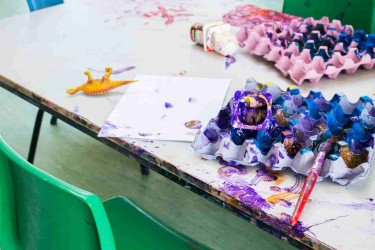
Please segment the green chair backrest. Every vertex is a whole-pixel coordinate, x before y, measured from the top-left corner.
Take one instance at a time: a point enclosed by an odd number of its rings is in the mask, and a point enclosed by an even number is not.
[[[30,164],[10,148],[0,135],[0,249],[4,250],[11,249],[65,249],[116,249],[110,225],[102,203],[96,195],[79,189],[47,174]]]
[[[342,24],[347,24],[351,25],[356,29],[362,29],[369,33],[375,33],[375,0],[284,0],[283,7],[283,12],[294,15],[304,17],[314,17],[315,19],[319,19],[324,16],[328,16],[330,20],[335,19],[341,20]]]

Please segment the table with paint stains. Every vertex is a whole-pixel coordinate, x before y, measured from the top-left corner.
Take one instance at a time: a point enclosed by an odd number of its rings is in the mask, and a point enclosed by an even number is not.
[[[241,5],[243,1],[178,1],[76,0],[66,0],[64,4],[29,14],[12,17],[0,21],[0,85],[24,99],[115,149],[134,158],[141,163],[222,207],[230,210],[259,227],[296,246],[326,249],[370,249],[375,240],[375,221],[373,217],[375,189],[375,177],[371,172],[368,178],[349,186],[341,186],[327,179],[318,183],[297,226],[293,228],[288,225],[289,218],[293,211],[304,177],[289,171],[271,172],[266,169],[234,167],[218,160],[206,161],[197,156],[189,143],[118,138],[96,138],[101,126],[128,87],[122,87],[101,96],[67,95],[65,90],[87,81],[83,73],[87,68],[102,69],[108,65],[116,69],[135,66],[138,73],[187,77],[228,78],[232,81],[224,103],[232,97],[235,90],[243,88],[247,78],[252,77],[261,82],[273,82],[284,89],[293,84],[270,65],[242,50],[235,55],[236,62],[228,65],[226,58],[214,53],[207,53],[199,46],[191,42],[189,36],[190,26],[197,21],[221,19],[223,15]],[[337,92],[344,92],[354,103],[360,96],[375,93],[375,71],[361,70],[352,75],[342,74],[335,81],[324,78],[316,85],[306,84],[300,87],[302,93],[306,95],[312,89],[320,89],[328,100]],[[281,11],[281,1],[250,0],[245,2]],[[134,71],[128,71],[125,76],[130,78]]]

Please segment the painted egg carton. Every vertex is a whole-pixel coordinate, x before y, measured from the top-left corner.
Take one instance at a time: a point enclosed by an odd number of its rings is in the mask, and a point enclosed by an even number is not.
[[[332,135],[339,139],[329,153],[320,173],[320,178],[329,178],[343,186],[365,178],[368,174],[374,154],[375,109],[372,100],[368,97],[362,97],[355,103],[351,103],[345,95],[337,94],[328,102],[319,91],[311,91],[307,97],[303,97],[296,88],[283,91],[275,85],[260,84],[249,78],[246,84],[245,89],[241,91],[237,91],[235,95],[225,107],[221,109],[217,117],[212,119],[205,128],[198,133],[192,145],[196,153],[203,158],[211,160],[220,158],[228,162],[249,166],[263,165],[271,168],[276,171],[286,168],[290,168],[297,173],[308,175],[317,152],[317,146]],[[267,125],[257,130],[238,129],[233,127],[233,118],[238,100],[236,96],[244,96],[255,93],[259,94],[266,93],[271,95],[272,116]]]
[[[287,25],[277,22],[257,25],[251,28],[241,28],[237,35],[238,40],[241,46],[245,48],[251,54],[264,57],[267,60],[275,63],[275,67],[279,69],[284,76],[289,76],[297,85],[301,85],[303,81],[307,80],[313,83],[317,83],[324,75],[333,80],[343,71],[349,74],[355,73],[359,67],[369,70],[372,69],[375,63],[375,34],[367,34],[360,30],[354,31],[353,27],[349,25],[342,26],[340,20],[334,20],[330,23],[328,18],[325,17],[318,21],[311,18],[307,18],[302,21],[299,19],[294,19]]]

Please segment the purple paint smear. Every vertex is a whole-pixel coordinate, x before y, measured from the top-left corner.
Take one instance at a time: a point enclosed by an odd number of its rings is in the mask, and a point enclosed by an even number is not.
[[[292,203],[292,202],[282,199],[280,199],[279,201],[278,199],[278,204],[280,204],[282,206],[287,207],[291,207]]]
[[[165,108],[167,108],[168,109],[173,107],[173,105],[171,103],[167,102],[165,102]]]
[[[364,209],[367,210],[375,210],[375,203],[371,202],[367,202],[363,203],[359,203],[347,204],[343,204],[343,206],[352,208],[356,210]]]
[[[144,137],[148,136],[152,136],[154,134],[150,133],[139,133],[138,132],[139,136],[144,136]]]
[[[113,75],[120,74],[124,72],[129,71],[136,69],[136,67],[134,66],[131,66],[123,68],[113,71],[112,72]],[[102,70],[100,70],[92,68],[87,68],[88,70],[99,73],[106,73],[106,71]]]
[[[190,97],[188,100],[189,103],[194,103],[198,100],[196,98]]]
[[[320,225],[326,223],[331,222],[340,218],[347,217],[348,215],[339,216],[335,218],[329,219],[323,221],[309,226],[304,226],[299,220],[297,223],[293,228],[290,224],[291,215],[289,215],[285,213],[281,213],[280,218],[277,218],[268,220],[270,225],[274,228],[276,228],[282,232],[286,232],[293,237],[296,237],[301,238],[304,236],[305,232],[309,231],[312,227]],[[311,231],[309,233],[313,234]]]
[[[295,194],[300,193],[303,185],[304,180],[304,176],[300,174],[296,174],[295,177],[296,177],[296,181],[291,187],[287,187],[283,188],[276,186],[271,186],[270,189],[272,191],[279,192],[283,191],[290,192]]]
[[[76,104],[73,109],[73,113],[78,114],[79,110],[79,108]]]
[[[266,170],[265,168],[261,168],[256,171],[256,176],[251,180],[250,184],[252,185],[256,185],[260,182],[262,181],[267,182],[271,182],[277,180],[277,177],[272,175],[270,171]]]
[[[246,168],[245,167],[233,166],[223,166],[225,167],[221,167],[218,171],[218,175],[219,173],[220,177],[225,178],[231,177],[233,175],[246,175],[248,172]]]
[[[340,218],[346,217],[349,215],[341,215],[343,216],[339,216],[335,218],[325,220],[321,222],[314,224],[311,225],[306,228],[310,229],[312,227],[326,223],[336,220]]]
[[[230,66],[236,62],[236,61],[235,57],[231,56],[232,55],[228,55],[224,57],[226,57],[225,66],[226,71]]]
[[[223,184],[225,185],[219,189],[223,192],[224,192],[232,197],[237,199],[243,203],[244,204],[256,210],[269,209],[272,205],[269,203],[264,199],[249,185],[239,185],[235,183],[227,181]]]
[[[101,128],[103,130],[107,130],[118,129],[118,128],[117,126],[113,124],[108,121],[105,121],[105,122]]]
[[[100,133],[101,133],[101,136],[108,137],[115,137],[116,135],[112,132],[110,131],[115,130],[119,128],[115,125],[107,121],[104,121],[106,122],[102,125]]]
[[[296,236],[300,238],[303,237],[305,232],[309,230],[309,227],[305,227],[299,220],[297,223],[294,227],[291,227],[290,223],[291,217],[290,215],[283,213],[281,213],[280,219],[275,221],[273,227],[281,229],[283,231],[290,231],[292,235],[292,236]]]

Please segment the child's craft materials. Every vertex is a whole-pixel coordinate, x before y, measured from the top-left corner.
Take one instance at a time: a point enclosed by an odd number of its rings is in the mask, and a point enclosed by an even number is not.
[[[302,212],[304,208],[307,203],[310,196],[318,179],[318,176],[320,172],[326,157],[330,150],[333,144],[334,140],[333,138],[329,138],[329,139],[321,143],[318,148],[318,152],[316,156],[312,167],[304,182],[303,186],[301,190],[300,196],[290,222],[291,225],[294,226],[296,225]]]
[[[362,30],[354,30],[352,26],[348,25],[343,26],[339,20],[334,20],[330,23],[327,17],[317,21],[312,18],[308,18],[302,21],[298,19],[291,20],[287,25],[276,22],[270,22],[256,25],[251,28],[241,28],[237,36],[240,45],[246,49],[250,54],[261,56],[267,60],[275,63],[275,67],[279,69],[284,76],[289,76],[299,86],[303,81],[308,80],[313,83],[317,82],[324,76],[333,79],[337,77],[340,73],[344,71],[349,74],[353,74],[360,67],[367,69],[372,69],[375,63],[375,34],[367,34]]]
[[[191,40],[196,43],[202,45],[205,51],[215,51],[220,54],[225,56],[229,55],[233,55],[238,49],[238,43],[235,35],[231,33],[229,24],[225,24],[222,22],[216,22],[214,23],[206,23],[208,24],[198,23],[194,24],[191,28],[190,33]]]
[[[192,146],[197,154],[206,159],[215,159],[219,157],[228,162],[250,166],[264,165],[275,171],[290,168],[297,173],[306,175],[310,173],[315,158],[319,151],[319,146],[333,137],[338,139],[333,144],[321,169],[319,177],[324,178],[328,177],[343,186],[367,177],[374,153],[375,111],[373,102],[369,97],[363,96],[355,103],[351,103],[345,95],[337,94],[329,101],[318,91],[310,91],[309,96],[303,97],[298,88],[289,88],[285,91],[272,84],[260,84],[252,80],[248,80],[244,90],[236,91],[232,99],[219,113],[216,118],[211,119],[207,126],[198,133]]]
[[[110,67],[106,67],[108,68],[105,68],[106,73],[105,74],[101,79],[93,79],[92,75],[91,75],[90,71],[85,71],[84,74],[88,76],[88,78],[87,82],[80,86],[72,89],[68,89],[66,93],[73,94],[74,94],[80,91],[81,91],[88,95],[98,95],[103,94],[117,87],[132,83],[132,82],[136,82],[138,80],[125,80],[121,81],[111,80],[110,77],[112,73],[112,68]]]
[[[223,79],[191,78],[187,77],[154,76],[148,75],[137,75],[138,82],[129,86],[125,93],[103,125],[100,132],[99,137],[120,137],[163,140],[188,141],[193,141],[196,132],[201,128],[202,124],[206,124],[212,116],[221,107],[231,80]]]

